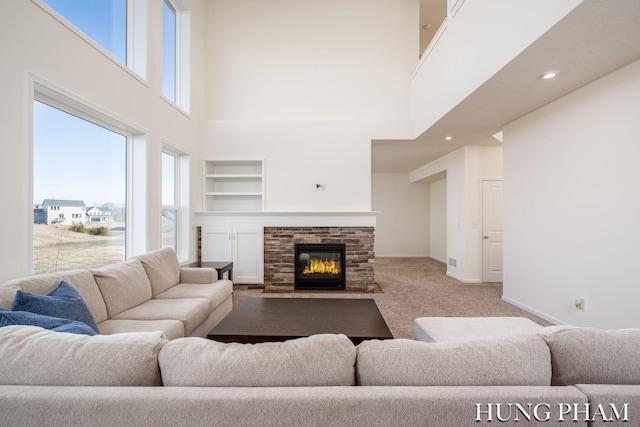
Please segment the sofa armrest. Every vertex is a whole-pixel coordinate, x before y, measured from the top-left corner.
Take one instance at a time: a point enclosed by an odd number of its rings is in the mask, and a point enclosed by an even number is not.
[[[212,268],[183,267],[182,267],[180,269],[180,283],[205,284],[215,283],[218,279],[218,274],[216,269]]]

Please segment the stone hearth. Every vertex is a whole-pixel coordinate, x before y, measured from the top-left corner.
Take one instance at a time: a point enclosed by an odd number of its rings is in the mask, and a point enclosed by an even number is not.
[[[294,244],[299,243],[344,243],[346,247],[346,291],[373,292],[375,280],[374,275],[374,227],[264,227],[264,280],[265,292],[294,292]]]

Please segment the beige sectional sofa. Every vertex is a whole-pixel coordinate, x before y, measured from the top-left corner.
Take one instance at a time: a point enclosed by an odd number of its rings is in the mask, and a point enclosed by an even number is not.
[[[428,426],[527,425],[550,426],[583,425],[640,425],[640,332],[575,328],[511,336],[489,337],[465,341],[430,343],[402,339],[364,341],[356,347],[345,335],[318,335],[279,343],[247,344],[225,344],[193,336],[169,340],[159,331],[90,336],[55,332],[32,326],[7,326],[0,329],[0,424],[8,426]]]
[[[139,332],[162,331],[168,340],[189,336],[204,336],[231,311],[233,284],[228,280],[218,280],[217,271],[209,268],[181,268],[173,249],[165,248],[146,253],[127,261],[90,270],[77,270],[19,278],[0,285],[0,308],[10,310],[17,291],[21,290],[35,294],[45,294],[63,280],[75,288],[82,297],[97,324],[100,334],[112,334],[126,332]]]

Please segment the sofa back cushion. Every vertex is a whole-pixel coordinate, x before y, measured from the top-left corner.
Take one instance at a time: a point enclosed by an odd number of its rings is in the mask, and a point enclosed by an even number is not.
[[[345,335],[321,334],[277,343],[244,344],[234,343],[226,344],[202,338],[191,337],[177,339],[170,342],[162,349],[159,358],[164,386],[253,387],[313,386],[347,386],[355,384],[355,364],[356,350],[352,342]]]
[[[164,248],[148,252],[134,258],[140,260],[145,270],[150,282],[152,290],[152,295],[155,296],[167,290],[171,287],[179,283],[180,279],[180,266],[175,252],[170,248]]]
[[[99,323],[107,319],[107,311],[104,299],[93,275],[88,270],[70,270],[72,271],[30,276],[9,281],[2,285],[6,292],[0,293],[2,296],[2,308],[11,309],[13,300],[18,289],[31,293],[43,295],[50,291],[64,281],[77,290],[89,309],[96,323]],[[11,299],[7,306],[6,299]]]
[[[6,310],[11,310],[12,304],[16,294],[18,290],[22,290],[17,284],[13,283],[9,284],[10,283],[2,283],[0,286],[0,308]],[[105,316],[106,314],[106,308],[105,310]]]
[[[402,339],[365,341],[357,346],[357,377],[359,385],[372,386],[549,386],[551,379],[551,364],[548,346],[539,336],[520,336],[487,338],[468,341],[432,343]]]
[[[92,270],[96,282],[103,296],[107,311],[108,319],[126,310],[141,304],[152,298],[151,286],[145,271],[140,261],[136,259],[110,265]]]
[[[551,351],[552,371],[552,385],[599,384],[617,384],[640,385],[640,329],[614,330],[604,330],[592,328],[573,328],[559,331],[544,337]]]
[[[34,326],[7,326],[0,329],[0,384],[7,385],[83,386],[145,386],[162,385],[158,362],[158,355],[162,346],[167,342],[162,332],[126,333],[111,335],[98,335],[92,336],[50,331]]]

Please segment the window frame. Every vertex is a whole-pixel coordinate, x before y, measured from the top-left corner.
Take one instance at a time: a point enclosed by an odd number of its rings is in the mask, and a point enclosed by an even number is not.
[[[191,22],[190,17],[190,12],[184,0],[162,0],[163,5],[165,3],[175,12],[176,18],[175,62],[175,101],[167,97],[161,92],[161,98],[188,114],[190,111],[190,31]],[[164,56],[164,44],[161,49]],[[164,30],[162,28],[162,35]]]
[[[162,78],[162,96],[169,101],[177,105],[180,98],[179,95],[179,74],[180,70],[179,63],[179,51],[180,19],[179,9],[169,0],[162,0],[162,50],[162,68],[161,72]],[[165,82],[166,75],[164,62],[167,51],[165,44],[165,18],[165,5],[173,13],[174,23],[174,35],[173,46],[174,48],[172,54],[174,58],[172,66],[173,68],[173,82]],[[173,87],[172,90],[173,99],[164,91],[165,83],[171,83]]]
[[[51,83],[29,73],[30,93],[30,150],[29,154],[30,162],[30,176],[33,177],[34,135],[34,116],[33,105],[34,101],[38,101],[119,134],[126,138],[126,203],[125,260],[136,254],[144,253],[147,249],[146,235],[147,225],[147,205],[145,201],[146,197],[137,197],[138,194],[146,194],[147,180],[146,155],[147,137],[144,132],[129,124],[117,118],[115,114],[110,113],[72,95]],[[30,206],[33,202],[33,182],[30,182],[29,191]],[[32,223],[28,233],[31,248],[33,248],[33,238]],[[34,260],[32,255],[29,259],[31,272],[34,268]]]
[[[179,205],[180,195],[179,191],[180,187],[179,183],[180,179],[180,155],[176,153],[173,148],[165,146],[162,151],[162,156],[168,155],[174,158],[173,177],[173,205],[165,205],[161,194],[161,217],[164,216],[164,211],[170,211],[174,212],[174,229],[173,248],[176,253],[179,252],[178,247],[180,228],[179,226],[181,217]],[[165,182],[163,182],[164,174],[161,175],[161,193],[164,191]],[[163,233],[161,228],[161,247],[165,247],[162,238]],[[164,173],[164,168],[162,165],[161,169]],[[162,217],[161,219],[161,226],[162,228]]]
[[[176,161],[175,165],[176,169],[176,173],[174,183],[174,201],[175,205],[171,206],[162,205],[162,195],[160,195],[160,203],[161,207],[160,218],[165,208],[171,209],[176,208],[176,244],[175,251],[180,261],[187,261],[190,257],[190,242],[191,236],[189,231],[190,223],[190,187],[190,157],[187,152],[177,147],[175,144],[163,141],[162,146],[162,152],[174,156]],[[159,224],[158,235],[161,240],[162,234],[161,223]],[[162,191],[162,186],[159,190]]]

